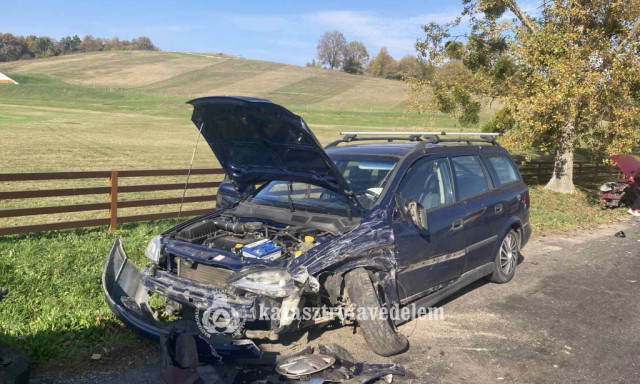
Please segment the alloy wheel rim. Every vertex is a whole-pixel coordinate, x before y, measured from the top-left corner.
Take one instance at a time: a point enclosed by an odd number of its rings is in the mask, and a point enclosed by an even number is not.
[[[500,266],[502,271],[505,275],[509,275],[515,268],[517,261],[517,242],[515,236],[510,232],[504,239],[501,245],[500,250]]]

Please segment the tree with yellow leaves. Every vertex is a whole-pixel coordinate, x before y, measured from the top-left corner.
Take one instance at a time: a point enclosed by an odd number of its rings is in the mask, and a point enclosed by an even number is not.
[[[505,107],[496,116],[508,122],[502,144],[511,149],[537,148],[555,152],[554,172],[546,188],[558,192],[573,193],[573,154],[576,146],[585,146],[594,157],[629,151],[638,140],[636,133],[640,125],[640,0],[547,0],[542,3],[534,16],[527,15],[514,0],[463,0],[465,7],[461,18],[443,26],[433,23],[424,26],[425,37],[416,44],[417,50],[432,64],[444,69],[457,68],[457,76],[443,77],[442,72],[429,81],[417,78],[409,79],[411,106],[419,111],[435,108],[445,112],[457,112],[458,116],[473,115],[473,100],[485,96],[500,99]],[[462,19],[470,22],[469,33],[457,35]]]

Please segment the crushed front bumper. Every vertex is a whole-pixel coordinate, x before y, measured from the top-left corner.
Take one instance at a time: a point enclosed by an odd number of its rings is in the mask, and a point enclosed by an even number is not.
[[[176,338],[178,334],[189,334],[195,337],[197,344],[200,361],[215,361],[222,357],[239,358],[257,358],[262,354],[253,341],[245,339],[234,339],[223,333],[205,334],[199,329],[195,315],[192,319],[185,318],[169,323],[164,323],[157,318],[149,304],[150,292],[155,292],[184,305],[204,310],[210,307],[225,294],[206,285],[183,279],[169,273],[147,269],[141,271],[130,261],[125,252],[120,237],[115,242],[103,268],[102,283],[106,301],[111,310],[127,327],[152,340],[158,342],[163,338],[171,340]],[[257,316],[255,305],[249,300],[228,299],[224,302],[245,320],[252,320]]]

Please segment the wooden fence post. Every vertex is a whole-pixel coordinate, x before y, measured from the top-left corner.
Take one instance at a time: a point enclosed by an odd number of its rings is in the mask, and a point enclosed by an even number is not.
[[[109,231],[111,232],[115,230],[117,225],[117,216],[118,194],[118,170],[111,170],[110,183],[109,182],[110,187],[109,200],[110,205],[109,212],[109,220],[110,218]]]
[[[578,173],[577,171],[578,177],[576,178],[580,178],[582,177],[583,167],[582,169],[583,164],[582,162],[578,162]]]

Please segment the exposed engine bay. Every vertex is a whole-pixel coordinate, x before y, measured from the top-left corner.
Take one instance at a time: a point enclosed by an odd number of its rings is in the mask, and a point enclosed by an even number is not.
[[[276,226],[257,221],[250,221],[240,222],[234,217],[221,216],[216,218],[206,220],[195,223],[181,230],[175,235],[175,239],[204,246],[215,249],[234,253],[245,258],[255,258],[274,261],[294,258],[311,249],[317,244],[327,240],[327,236],[332,237],[326,232],[303,226]]]
[[[320,283],[303,268],[292,272],[287,269],[291,261],[335,237],[328,232],[309,225],[288,225],[277,222],[244,217],[240,218],[228,213],[218,216],[203,217],[158,238],[158,247],[153,249],[153,239],[145,254],[155,263],[147,269],[141,285],[148,291],[158,293],[166,298],[165,313],[158,312],[155,316],[174,315],[187,319],[205,315],[212,311],[225,310],[227,320],[233,322],[234,326],[226,328],[224,334],[235,339],[246,337],[274,339],[284,328],[307,326],[293,320],[296,311],[306,304],[319,305],[326,294],[321,293]],[[261,318],[260,310],[280,310],[276,318]],[[202,315],[194,315],[193,310],[200,311]]]
[[[636,197],[636,193],[633,187],[627,182],[618,181],[614,182],[607,182],[600,187],[601,199],[604,208],[617,208],[623,205],[630,205]]]

